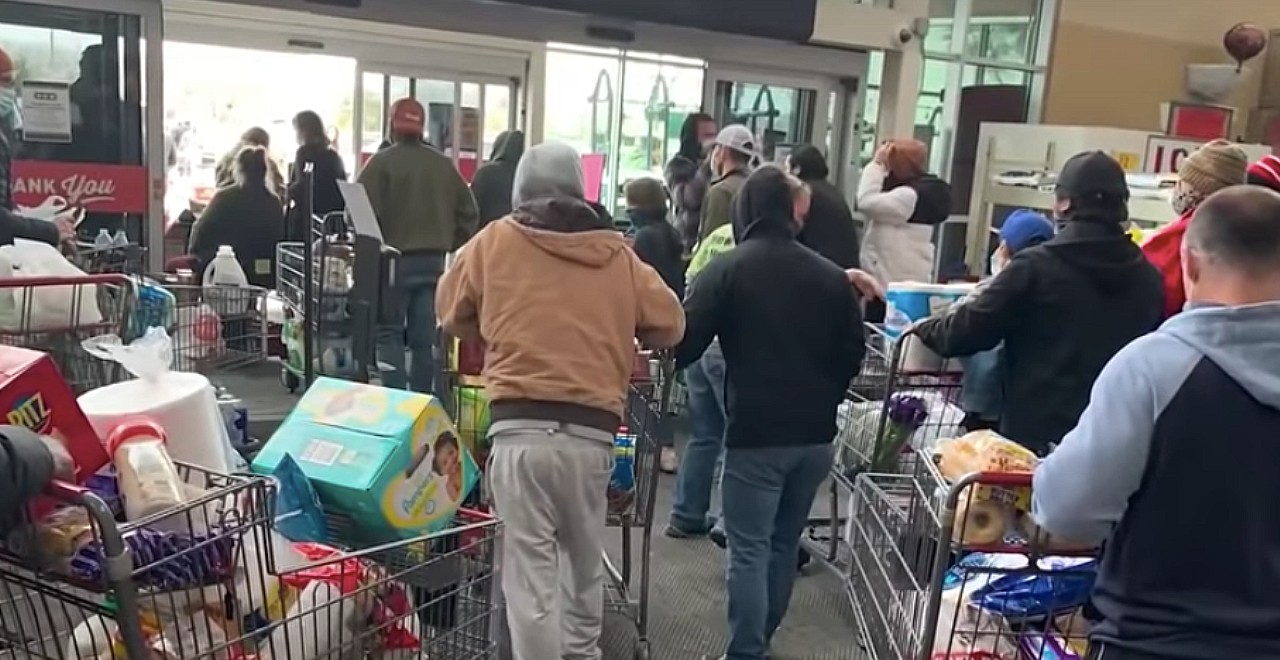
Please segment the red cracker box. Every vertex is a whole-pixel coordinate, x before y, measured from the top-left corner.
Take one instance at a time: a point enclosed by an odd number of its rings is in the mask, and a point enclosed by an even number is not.
[[[0,346],[0,423],[28,428],[39,434],[52,437],[62,442],[76,465],[76,483],[82,483],[110,461],[97,434],[79,407],[75,396],[50,357],[45,353],[17,347]]]

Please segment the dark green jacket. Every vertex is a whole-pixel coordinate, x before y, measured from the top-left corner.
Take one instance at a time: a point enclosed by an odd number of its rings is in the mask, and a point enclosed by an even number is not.
[[[430,146],[421,143],[401,142],[377,153],[369,161],[357,179],[365,187],[383,233],[384,241],[404,253],[425,252],[448,252],[460,248],[477,230],[478,218],[476,203],[468,186],[454,167],[451,160]]]

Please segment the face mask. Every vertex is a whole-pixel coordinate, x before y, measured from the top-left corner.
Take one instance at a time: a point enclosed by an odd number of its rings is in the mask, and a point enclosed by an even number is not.
[[[0,116],[10,116],[16,111],[17,99],[17,91],[10,87],[4,87],[0,89]]]
[[[705,157],[712,153],[713,148],[715,145],[714,138],[713,140],[709,140],[701,144],[702,154]]]
[[[999,275],[1006,265],[1005,260],[997,255],[992,258],[991,267],[991,274],[993,277]]]
[[[1172,208],[1177,215],[1181,216],[1193,210],[1199,203],[1201,198],[1198,194],[1179,187],[1173,190],[1170,201]]]

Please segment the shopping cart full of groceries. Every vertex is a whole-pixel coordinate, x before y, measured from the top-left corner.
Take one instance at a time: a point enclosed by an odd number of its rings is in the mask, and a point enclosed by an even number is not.
[[[177,463],[183,502],[125,522],[140,498],[165,496],[141,491],[122,468],[116,477],[96,475],[83,486],[56,485],[0,548],[0,657],[68,659],[396,658],[473,659],[492,658],[497,522],[487,515],[460,510],[449,528],[416,538],[369,546],[355,546],[351,525],[339,514],[326,520],[327,542],[291,542],[279,517],[280,483],[268,477],[219,474]]]
[[[1032,473],[1038,459],[1032,453],[990,431],[979,431],[939,443],[935,452],[905,454],[896,473],[863,473],[854,480],[851,514],[846,535],[851,557],[847,586],[865,649],[871,658],[902,660],[986,659],[991,660],[1073,660],[1088,656],[1088,625],[1085,610],[1096,577],[1098,548],[1053,539],[1037,527],[1030,513]]]

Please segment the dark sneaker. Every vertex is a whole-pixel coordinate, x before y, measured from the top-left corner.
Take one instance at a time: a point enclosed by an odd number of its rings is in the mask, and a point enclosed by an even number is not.
[[[727,538],[723,528],[716,526],[709,531],[707,535],[712,542],[714,544],[721,549],[727,549]]]
[[[669,538],[678,539],[693,539],[705,537],[709,534],[709,529],[697,530],[687,530],[669,522],[664,529],[664,535]]]
[[[803,548],[801,548],[798,555],[797,570],[803,572],[807,566],[811,563],[812,559],[811,553]]]

